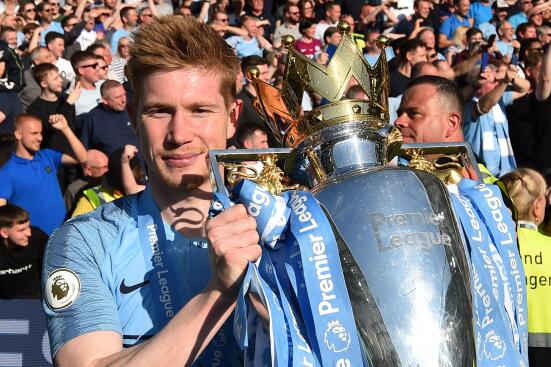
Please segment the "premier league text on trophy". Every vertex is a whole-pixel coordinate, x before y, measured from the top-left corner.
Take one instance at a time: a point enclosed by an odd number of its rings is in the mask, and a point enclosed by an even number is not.
[[[369,216],[375,239],[380,251],[385,251],[406,245],[411,247],[428,251],[435,245],[451,246],[451,239],[448,234],[439,230],[439,226],[445,219],[443,213],[435,214],[424,209],[420,212],[406,213],[395,213],[388,215],[379,212],[371,213]],[[418,231],[421,226],[426,226],[437,227],[433,230]],[[388,239],[384,237],[384,234],[392,233]]]

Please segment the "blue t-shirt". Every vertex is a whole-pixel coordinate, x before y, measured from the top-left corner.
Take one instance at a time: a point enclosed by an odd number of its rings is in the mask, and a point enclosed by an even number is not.
[[[506,43],[500,40],[497,41],[497,46],[498,50],[501,54],[501,55],[510,59],[512,57],[514,50],[512,43]]]
[[[245,57],[253,55],[262,56],[263,52],[263,48],[260,48],[258,39],[255,37],[250,40],[246,40],[240,36],[233,36],[226,39],[226,41],[231,47],[235,49],[237,57],[241,59]]]
[[[66,210],[57,176],[57,170],[61,165],[62,153],[48,149],[44,149],[37,152],[31,161],[13,154],[0,170],[0,198],[6,199],[9,203],[20,206],[29,212],[31,224],[50,234],[65,220]]]
[[[45,40],[45,36],[50,32],[54,31],[59,33],[64,34],[64,30],[60,22],[53,21],[48,28],[44,30],[41,34],[40,45],[42,46],[46,46]]]
[[[445,34],[448,40],[453,39],[454,34],[456,30],[459,26],[465,26],[470,28],[470,23],[467,17],[463,18],[463,20],[459,19],[456,15],[452,15],[444,20],[440,28],[440,34]]]
[[[156,310],[163,306],[149,281],[149,276],[141,243],[138,225],[138,217],[147,203],[156,208],[150,189],[146,188],[142,193],[125,197],[103,205],[94,211],[77,217],[65,223],[51,237],[45,253],[42,277],[45,310],[52,355],[64,344],[75,337],[95,331],[113,331],[122,335],[124,347],[129,347],[147,340],[160,331],[165,325],[155,321]],[[175,288],[171,293],[177,296],[173,301],[176,312],[206,287],[210,278],[210,267],[206,239],[188,239],[163,222],[167,241],[164,250],[165,258],[171,256],[181,273],[171,278],[180,280],[169,284]],[[228,342],[235,346],[233,355],[223,365],[241,365],[234,362],[240,353],[233,337],[228,335]],[[58,277],[67,290],[59,296],[59,289],[51,286]]]
[[[512,26],[512,27],[516,29],[520,24],[528,22],[528,19],[526,15],[522,12],[518,12],[507,19],[508,21]]]
[[[493,13],[492,15],[491,4],[490,2],[487,6],[480,2],[476,2],[471,4],[468,12],[467,18],[473,18],[474,20],[473,26],[479,28],[480,24],[488,22],[492,19]]]

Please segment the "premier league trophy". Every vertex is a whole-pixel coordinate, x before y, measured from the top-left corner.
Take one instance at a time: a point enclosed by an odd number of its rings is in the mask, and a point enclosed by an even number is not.
[[[341,24],[338,29],[344,37],[327,67],[311,61],[293,48],[294,40],[289,35],[282,40],[288,51],[285,77],[281,91],[257,79],[258,104],[272,132],[286,148],[257,151],[234,150],[210,152],[212,168],[225,164],[232,185],[247,177],[274,194],[279,194],[286,189],[297,189],[297,185],[313,194],[326,216],[335,238],[356,328],[353,332],[344,330],[337,321],[330,321],[328,329],[337,335],[336,342],[328,342],[328,330],[323,341],[333,351],[346,350],[349,335],[357,332],[364,365],[377,366],[476,366],[476,358],[468,264],[463,236],[443,180],[453,179],[459,169],[455,158],[440,167],[424,159],[420,147],[401,147],[401,137],[398,130],[388,122],[388,97],[389,75],[384,49],[375,67],[368,65],[349,35],[349,29]],[[329,103],[308,112],[301,112],[301,102],[306,89],[326,99]],[[364,90],[368,99],[341,100],[347,86],[353,77]],[[400,152],[410,156],[410,167],[389,166],[388,162]],[[225,192],[221,171],[213,168],[215,190]],[[327,310],[333,307],[328,291],[323,296],[319,310]],[[452,156],[470,156],[468,151],[445,145],[440,147],[458,153]],[[242,162],[263,161],[264,168],[261,173]],[[385,38],[378,39],[379,48],[385,49]],[[359,365],[338,360],[334,365]],[[287,358],[284,364],[280,359],[274,365],[291,364]],[[318,278],[323,268],[316,263]],[[291,179],[282,183],[283,173]],[[311,336],[307,325],[303,334]],[[321,342],[316,345],[320,351],[324,347]],[[318,316],[313,315],[311,322],[316,322]],[[300,291],[295,303],[300,303]],[[276,329],[275,321],[269,327]]]

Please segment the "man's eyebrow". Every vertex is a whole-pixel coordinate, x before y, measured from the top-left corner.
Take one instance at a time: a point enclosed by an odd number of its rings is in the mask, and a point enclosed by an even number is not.
[[[174,111],[174,107],[167,104],[162,103],[158,102],[154,102],[145,104],[144,105],[142,108],[142,112],[146,112],[153,109],[165,110]]]

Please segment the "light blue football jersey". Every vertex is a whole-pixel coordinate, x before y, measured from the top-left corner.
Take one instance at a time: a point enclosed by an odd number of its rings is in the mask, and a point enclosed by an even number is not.
[[[139,194],[128,196],[101,206],[94,211],[77,217],[67,222],[55,231],[49,241],[44,258],[42,282],[47,323],[52,355],[56,353],[63,344],[76,337],[94,331],[114,331],[122,335],[125,348],[132,346],[150,338],[166,325],[155,324],[155,309],[162,306],[146,275],[147,269],[141,245],[137,219],[142,206],[137,204],[143,200],[153,200],[150,188]],[[175,288],[171,293],[177,296],[173,301],[174,310],[178,310],[206,287],[210,277],[210,268],[206,238],[188,239],[164,222],[166,241],[165,252],[174,259],[180,273],[172,283]],[[225,355],[221,364],[211,361],[204,361],[206,353],[196,365],[242,366],[241,354],[231,332],[231,328],[226,326],[226,336],[221,338],[223,343],[230,343],[231,356]]]

